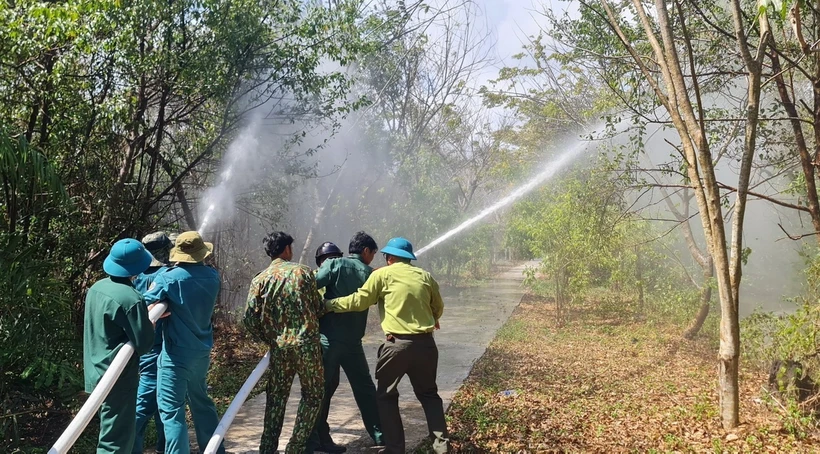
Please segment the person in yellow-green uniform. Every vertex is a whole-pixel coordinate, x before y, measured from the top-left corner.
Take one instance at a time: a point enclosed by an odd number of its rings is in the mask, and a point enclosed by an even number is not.
[[[272,260],[269,266],[253,279],[250,286],[243,323],[253,339],[270,347],[270,361],[266,393],[266,405],[263,430],[259,450],[260,454],[272,454],[277,452],[287,400],[295,375],[299,376],[301,387],[301,397],[292,436],[285,450],[285,454],[303,454],[308,439],[320,410],[324,391],[322,357],[319,339],[319,318],[324,312],[322,300],[318,292],[314,276],[308,267],[291,262],[293,255],[292,246],[293,238],[285,232],[273,232],[265,238],[265,252]]]
[[[156,324],[154,345],[150,351],[140,357],[140,379],[137,397],[136,418],[136,436],[132,454],[142,454],[145,430],[149,420],[154,419],[157,436],[155,448],[157,454],[162,454],[165,450],[165,443],[164,428],[157,408],[157,361],[162,349],[162,326],[165,320],[158,320]],[[157,273],[161,272],[167,269],[170,251],[173,244],[165,232],[160,231],[146,235],[142,240],[143,245],[153,258],[149,268],[134,279],[134,285],[137,291],[143,294],[147,292]]]
[[[376,400],[376,388],[373,382],[362,345],[368,318],[368,310],[359,312],[343,313],[328,313],[319,319],[324,368],[325,392],[321,412],[308,444],[307,452],[311,453],[315,450],[332,454],[344,453],[346,448],[335,443],[332,439],[327,421],[331,399],[339,384],[341,367],[348,379],[365,428],[376,446],[384,446]],[[334,243],[326,242],[317,250],[316,257],[318,268],[316,272],[317,287],[325,290],[324,298],[331,299],[352,294],[362,286],[373,270],[369,265],[378,251],[378,247],[374,239],[365,232],[357,232],[349,242],[348,257],[343,257],[340,249]]]
[[[131,357],[122,373],[99,409],[100,429],[96,453],[130,453],[135,439],[137,389],[139,382],[139,356],[148,352],[152,347],[154,339],[154,328],[148,317],[148,309],[142,296],[133,286],[132,278],[144,272],[153,259],[138,240],[128,238],[115,242],[103,264],[103,269],[109,277],[96,282],[88,291],[85,302],[83,341],[83,359],[85,391],[91,393],[97,385],[121,347],[129,341],[133,343],[136,354]]]
[[[377,382],[377,399],[382,431],[385,437],[386,447],[378,452],[388,454],[403,454],[405,450],[404,432],[398,404],[398,385],[404,374],[408,376],[416,396],[423,408],[427,421],[429,434],[433,441],[433,448],[436,453],[446,453],[448,449],[447,431],[442,401],[439,395],[436,380],[438,352],[432,333],[439,325],[439,320],[443,312],[443,303],[438,284],[429,273],[411,264],[415,258],[412,245],[406,238],[392,238],[382,250],[388,266],[376,269],[358,291],[348,296],[327,300],[326,305],[327,311],[342,312],[362,311],[378,303],[381,323],[386,338],[384,343],[379,347],[375,375]]]
[[[163,272],[156,274],[144,298],[149,302],[168,301],[170,316],[165,320],[163,330],[163,347],[158,359],[157,382],[157,401],[166,439],[165,454],[191,454],[186,417],[186,402],[190,409],[194,425],[197,442],[201,449],[205,447],[216,429],[219,420],[215,405],[207,392],[206,378],[210,363],[210,354],[213,343],[213,329],[211,320],[222,281],[217,271],[204,263],[212,253],[213,245],[203,241],[199,233],[191,231],[179,234],[168,259],[174,265]],[[218,452],[224,454],[224,446],[220,445]]]

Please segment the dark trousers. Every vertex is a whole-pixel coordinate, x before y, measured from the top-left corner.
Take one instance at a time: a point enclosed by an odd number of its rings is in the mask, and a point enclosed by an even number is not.
[[[102,404],[99,410],[100,424],[100,429],[96,454],[122,454],[131,452],[135,439],[136,415],[136,384],[131,380],[124,379],[122,383],[115,383],[111,391]]]
[[[321,338],[322,352],[322,359],[324,367],[324,385],[325,391],[321,411],[317,420],[315,428],[308,443],[306,452],[311,453],[321,445],[328,445],[332,443],[328,419],[331,399],[338,387],[340,378],[340,368],[343,369],[348,379],[365,428],[376,445],[382,445],[383,441],[376,400],[376,388],[373,382],[361,341],[342,341],[335,339],[329,339],[322,334]]]
[[[447,432],[442,400],[438,394],[436,379],[438,355],[437,346],[431,334],[420,334],[416,335],[398,335],[388,336],[388,340],[380,346],[375,374],[377,381],[377,399],[382,428],[386,443],[386,452],[390,454],[405,454],[405,439],[398,401],[399,396],[398,385],[404,374],[408,376],[416,396],[423,408],[427,421],[429,434],[433,441],[433,448],[436,453],[447,453]]]

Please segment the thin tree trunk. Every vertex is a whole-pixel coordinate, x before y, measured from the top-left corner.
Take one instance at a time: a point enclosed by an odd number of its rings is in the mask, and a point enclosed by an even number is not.
[[[719,372],[720,382],[721,413],[724,429],[735,428],[739,422],[738,410],[739,404],[738,374],[740,349],[739,304],[739,292],[742,275],[743,237],[743,225],[752,163],[755,151],[760,103],[762,63],[770,33],[765,11],[758,16],[761,36],[756,56],[752,56],[746,44],[745,26],[739,0],[732,0],[732,15],[739,49],[747,69],[748,96],[747,103],[744,147],[738,179],[738,185],[732,227],[730,274],[731,301],[721,301],[722,314],[720,328]]]
[[[317,229],[318,229],[324,216],[324,212],[329,205],[334,196],[338,186],[344,173],[344,166],[340,171],[325,201],[318,209],[316,213],[312,224],[307,236],[299,258],[299,263],[304,264],[307,258],[310,247]],[[318,200],[318,182],[316,187],[317,195]]]
[[[782,74],[782,70],[777,52],[771,54],[772,68],[781,102],[790,120],[795,140],[795,144],[800,158],[803,174],[806,181],[806,200],[814,230],[819,233],[814,237],[820,243],[820,207],[816,186],[814,162],[808,148],[796,107],[789,93]],[[813,84],[815,88],[815,125],[819,121],[818,110],[820,106],[820,95],[818,95],[820,75],[817,75],[818,79]],[[816,134],[820,130],[820,126],[814,128]]]
[[[641,255],[640,246],[635,246],[636,262],[635,260],[636,275],[636,279],[638,283],[638,295],[639,311],[642,315],[644,312],[645,300],[642,267]]]
[[[712,257],[708,257],[708,265],[704,268],[703,275],[703,283],[700,292],[700,307],[695,318],[684,332],[683,337],[690,340],[694,338],[700,331],[710,311],[712,290],[711,280],[714,276],[714,269],[711,258]]]

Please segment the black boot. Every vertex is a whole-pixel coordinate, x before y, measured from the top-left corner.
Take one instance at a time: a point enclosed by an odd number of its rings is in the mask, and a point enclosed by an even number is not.
[[[337,444],[331,440],[327,440],[320,442],[319,447],[315,450],[318,451],[323,452],[331,454],[341,454],[347,452],[347,447],[343,446]]]

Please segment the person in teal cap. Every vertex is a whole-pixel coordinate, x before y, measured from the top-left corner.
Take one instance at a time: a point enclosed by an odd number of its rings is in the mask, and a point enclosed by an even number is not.
[[[137,396],[136,419],[136,435],[132,454],[143,453],[144,435],[149,419],[154,419],[157,437],[155,448],[157,454],[165,453],[165,445],[164,428],[157,407],[157,360],[162,349],[162,333],[163,319],[156,322],[154,345],[150,351],[140,357],[140,378]],[[143,245],[153,258],[149,268],[134,279],[135,289],[142,294],[146,293],[156,274],[167,269],[170,250],[173,244],[165,232],[159,231],[145,236],[142,240]]]
[[[211,320],[221,283],[218,271],[202,263],[212,254],[213,245],[205,242],[196,231],[180,233],[170,254],[170,262],[175,264],[166,271],[156,275],[145,296],[148,302],[167,301],[172,315],[165,321],[163,331],[163,347],[158,360],[157,385],[157,400],[166,439],[165,454],[187,454],[191,452],[186,420],[186,398],[191,411],[198,445],[202,448],[206,446],[218,424],[218,415],[213,400],[208,396],[206,378],[210,363],[210,352],[213,345],[213,332]],[[221,444],[218,453],[224,453],[224,448]]]
[[[308,444],[308,453],[316,450],[332,454],[346,452],[346,447],[335,444],[332,439],[328,419],[331,399],[339,385],[340,368],[344,370],[349,382],[365,428],[376,446],[384,446],[376,400],[376,388],[373,382],[362,345],[368,318],[368,310],[346,313],[328,313],[319,319],[320,337],[323,353],[325,391],[321,412]],[[316,275],[317,288],[325,288],[325,298],[330,299],[352,294],[362,286],[373,271],[370,265],[378,250],[377,242],[365,232],[357,232],[349,242],[348,257],[342,257],[341,250],[332,243],[325,243],[317,250],[316,257],[318,268]]]
[[[407,375],[426,416],[429,434],[433,441],[433,450],[437,453],[446,453],[448,449],[447,431],[442,400],[439,395],[436,382],[438,351],[432,333],[439,325],[439,320],[443,312],[443,303],[438,284],[429,273],[411,264],[416,259],[412,245],[406,238],[392,238],[382,250],[388,266],[376,269],[358,291],[348,296],[333,299],[326,302],[326,310],[337,312],[363,311],[375,304],[379,304],[380,322],[385,335],[385,342],[379,347],[375,375],[377,382],[377,398],[379,414],[386,445],[379,453],[400,454],[405,453],[405,438],[398,402],[398,385],[403,376]]]
[[[136,397],[139,380],[139,356],[149,351],[153,345],[154,331],[143,296],[133,287],[132,279],[149,268],[152,258],[139,241],[128,238],[115,242],[103,264],[103,269],[109,277],[96,282],[88,291],[85,302],[83,341],[83,357],[85,392],[92,392],[123,345],[128,342],[132,342],[136,353],[129,359],[122,373],[99,409],[100,429],[96,453],[127,453],[131,451],[135,438]]]

